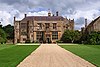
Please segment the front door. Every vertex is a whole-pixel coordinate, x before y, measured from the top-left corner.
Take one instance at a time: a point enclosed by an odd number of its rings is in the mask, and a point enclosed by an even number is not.
[[[50,38],[47,38],[47,43],[51,43],[51,42]]]
[[[46,43],[51,43],[51,37],[50,33],[46,33]]]

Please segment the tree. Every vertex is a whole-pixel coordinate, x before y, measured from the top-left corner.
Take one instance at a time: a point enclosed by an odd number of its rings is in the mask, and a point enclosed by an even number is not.
[[[2,28],[2,25],[0,21],[0,28]]]
[[[82,36],[81,40],[82,40],[84,44],[99,45],[100,45],[100,32],[97,32],[93,31],[93,32],[85,34],[84,32],[84,36]]]
[[[9,24],[9,25],[3,27],[3,29],[6,33],[7,35],[7,39],[11,39],[9,40],[14,39],[14,27]]]
[[[6,34],[3,30],[3,29],[0,28],[0,42],[1,44],[6,42]]]
[[[66,30],[62,36],[61,41],[69,43],[71,43],[75,42],[79,40],[81,35],[79,31],[70,30]]]

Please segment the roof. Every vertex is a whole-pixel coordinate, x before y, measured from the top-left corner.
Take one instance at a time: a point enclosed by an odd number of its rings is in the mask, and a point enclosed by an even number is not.
[[[15,21],[15,24],[17,22],[18,23],[22,21],[17,21],[19,20]]]
[[[88,27],[93,25],[100,17],[99,15],[99,17],[92,21],[87,27],[88,29]]]
[[[61,16],[27,16],[26,18],[28,19],[32,19],[36,21],[63,21],[65,19]],[[25,19],[25,18],[24,18],[24,19]]]

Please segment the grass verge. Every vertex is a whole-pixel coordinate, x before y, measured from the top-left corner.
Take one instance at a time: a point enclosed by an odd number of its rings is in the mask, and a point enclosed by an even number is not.
[[[5,48],[10,48],[15,46],[17,45],[8,45],[2,44],[4,45],[0,45],[0,50],[7,49]]]
[[[60,45],[61,47],[67,50],[68,50],[73,53],[81,57],[90,62],[98,67],[100,67],[100,46],[98,45]]]
[[[26,46],[28,45],[24,46],[20,45],[22,46],[15,46],[7,48],[0,50],[0,67],[16,67],[23,59],[24,61],[24,57],[25,59],[30,53],[31,55],[31,52],[35,50],[37,47],[38,49],[38,45]]]

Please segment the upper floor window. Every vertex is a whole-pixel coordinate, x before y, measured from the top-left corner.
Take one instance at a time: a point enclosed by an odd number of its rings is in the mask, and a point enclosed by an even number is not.
[[[42,23],[38,23],[39,30],[40,29],[42,29]]]
[[[27,35],[27,32],[21,32],[21,35]]]
[[[21,23],[21,28],[27,28],[27,23]]]
[[[48,29],[50,25],[49,23],[45,23],[46,29]]]
[[[55,23],[53,23],[53,29],[56,29],[57,28],[57,24]]]

